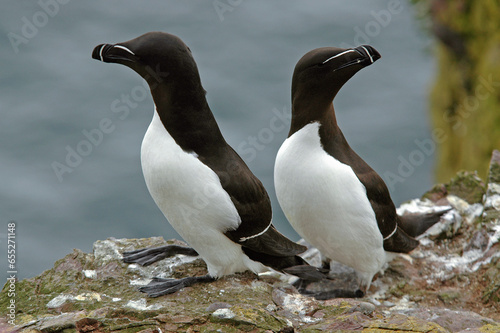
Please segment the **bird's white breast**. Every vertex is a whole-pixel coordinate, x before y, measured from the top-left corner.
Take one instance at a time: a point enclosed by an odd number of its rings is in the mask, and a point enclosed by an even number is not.
[[[227,192],[222,188],[219,178],[216,173],[200,161],[195,154],[184,151],[175,141],[165,128],[158,114],[155,109],[153,119],[143,139],[141,150],[141,162],[145,181],[149,191],[155,202],[176,231],[195,249],[206,262],[211,275],[220,276],[248,269],[257,270],[260,266],[256,268],[251,265],[257,265],[243,254],[241,246],[229,240],[223,233],[228,230],[236,229],[241,222],[239,215]]]
[[[378,228],[375,215],[366,195],[366,189],[356,176],[351,167],[340,162],[325,152],[321,145],[319,133],[319,123],[315,122],[307,125],[295,133],[284,142],[277,155],[274,174],[276,191],[279,202],[287,218],[298,233],[307,241],[317,247],[325,256],[355,268],[368,285],[374,274],[380,270],[387,260],[383,246],[383,238]]]

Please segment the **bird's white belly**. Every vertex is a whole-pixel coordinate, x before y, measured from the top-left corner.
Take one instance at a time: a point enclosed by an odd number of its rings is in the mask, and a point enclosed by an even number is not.
[[[145,181],[149,191],[155,202],[173,227],[190,246],[194,248],[207,263],[209,273],[213,276],[220,276],[248,269],[258,272],[262,270],[261,264],[250,260],[241,250],[241,246],[228,239],[222,232],[237,228],[241,222],[239,215],[227,192],[222,188],[219,178],[216,173],[198,159],[196,154],[186,152],[178,145],[165,128],[155,110],[153,118],[143,140],[141,150],[141,162]]]
[[[379,271],[386,262],[386,255],[383,249],[383,238],[378,228],[375,215],[366,195],[366,189],[356,176],[351,167],[338,161],[323,150],[318,132],[320,124],[316,122],[307,125],[295,133],[284,142],[277,155],[274,174],[276,193],[280,204],[286,216],[294,228],[303,238],[321,251],[325,256],[352,267],[361,275],[365,283],[369,284],[374,274]]]

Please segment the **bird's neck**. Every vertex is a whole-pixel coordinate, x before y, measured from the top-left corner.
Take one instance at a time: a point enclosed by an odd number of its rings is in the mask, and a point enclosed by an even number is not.
[[[292,107],[292,122],[290,130],[289,137],[294,133],[312,122],[317,122],[320,124],[318,133],[323,149],[340,161],[345,162],[351,158],[354,153],[350,147],[342,132],[338,126],[337,123],[333,102],[331,100],[320,105],[316,100],[316,104],[306,104],[294,103]]]
[[[205,92],[200,83],[194,84],[189,82],[182,84],[178,81],[171,84],[163,83],[151,89],[157,112],[165,128],[178,144],[186,150],[194,151],[199,154],[208,146],[225,144],[224,139],[206,100],[205,96]]]
[[[341,130],[337,124],[334,108],[332,103],[327,112],[323,113],[319,121],[321,125],[319,129],[319,133],[322,146],[327,151],[333,156],[340,160],[342,156],[351,152],[351,149]]]
[[[332,98],[326,98],[322,99],[315,96],[312,98],[294,98],[292,101],[292,117],[289,135],[290,136],[308,124],[314,122],[319,122],[322,128],[328,127],[330,131],[334,131],[330,134],[336,135],[340,130],[337,124]]]

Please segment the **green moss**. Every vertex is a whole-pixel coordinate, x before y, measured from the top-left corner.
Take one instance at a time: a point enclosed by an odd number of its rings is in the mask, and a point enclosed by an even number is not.
[[[482,223],[486,223],[495,220],[500,220],[500,211],[493,209],[489,209],[491,210],[486,210],[483,212],[483,216],[481,222]]]
[[[480,332],[489,333],[495,333],[500,332],[500,325],[496,324],[488,324],[483,326],[478,329]]]
[[[469,172],[465,171],[460,171],[455,177],[451,179],[449,183],[445,185],[447,193],[454,195],[463,199],[470,204],[477,203],[481,203],[484,195],[486,191],[486,187],[484,183],[478,176],[476,173]]]
[[[488,285],[483,292],[482,299],[484,303],[491,303],[496,304],[500,303],[500,258],[495,258],[491,265],[491,267],[485,272],[484,277],[487,281]]]
[[[446,304],[450,304],[459,299],[460,299],[461,295],[461,293],[457,291],[453,291],[449,292],[443,292],[438,294],[439,299],[445,303]]]
[[[121,318],[122,322],[135,321],[140,321],[149,319],[155,317],[159,315],[161,311],[140,311],[131,309],[123,308],[117,309],[111,309],[107,312],[106,317],[112,319],[117,318]]]
[[[91,311],[95,309],[102,308],[105,303],[110,301],[111,297],[130,297],[139,295],[139,293],[135,288],[130,286],[125,290],[123,286],[129,284],[124,282],[125,278],[110,279],[106,285],[101,281],[85,278],[81,269],[93,268],[93,256],[77,250],[56,262],[53,268],[36,277],[16,282],[16,300],[17,320],[24,317],[26,321],[30,318],[56,314],[60,311],[66,312],[77,311]],[[106,293],[109,297],[100,301],[90,299],[81,301],[75,300],[68,300],[63,304],[61,309],[51,309],[47,308],[47,304],[57,296],[63,294],[75,297],[82,294],[96,292],[102,295]],[[6,292],[0,293],[0,315],[6,316],[7,311],[7,306],[11,300]],[[124,268],[120,275],[127,276]],[[4,288],[8,288],[7,283]]]
[[[196,331],[194,332],[207,333],[217,333],[221,332],[234,333],[241,333],[242,331],[238,328],[235,327],[231,325],[226,325],[219,323],[209,323],[209,324],[199,327],[195,327]],[[260,331],[261,330],[257,331],[261,332],[265,330]]]
[[[325,313],[325,317],[329,318],[331,317],[335,317],[343,314],[351,310],[352,309],[352,305],[345,301],[340,303],[340,305],[336,306],[326,306],[322,304],[319,304],[319,309],[323,312]]]
[[[252,273],[238,274],[222,278],[211,283],[201,284],[186,288],[174,294],[155,298],[148,298],[129,283],[129,279],[136,279],[135,272],[120,264],[117,260],[98,263],[90,256],[75,252],[56,263],[54,268],[35,278],[18,282],[16,289],[19,294],[22,311],[17,313],[17,323],[21,324],[36,321],[25,332],[45,330],[75,332],[74,328],[81,319],[89,318],[99,323],[99,329],[104,332],[121,332],[125,333],[146,331],[159,327],[164,331],[187,332],[257,332],[282,331],[291,324],[284,316],[296,323],[301,323],[295,330],[302,332],[319,332],[332,327],[340,327],[344,324],[348,327],[355,321],[354,325],[359,329],[363,326],[366,331],[373,332],[395,331],[424,332],[443,332],[437,325],[413,318],[396,314],[383,317],[377,310],[369,314],[359,313],[355,300],[335,300],[323,302],[315,302],[311,310],[318,317],[308,322],[301,317],[278,307],[276,311],[268,311],[267,306],[273,303],[273,291],[278,285],[272,279],[258,280]],[[65,295],[80,296],[80,300],[70,300],[57,309],[48,309],[46,304],[60,293],[40,293],[40,290],[50,290],[49,286],[43,284],[64,281],[71,284],[70,277],[77,280],[61,292]],[[415,297],[424,295],[425,291],[417,289],[415,285],[398,278],[393,280],[393,293]],[[216,302],[229,303],[231,311],[236,315],[232,318],[224,319],[215,318],[206,308]],[[496,284],[500,262],[499,258],[483,276],[493,288]],[[203,267],[196,263],[185,265],[185,275],[191,275]],[[130,300],[145,302],[145,306],[155,310],[136,309],[127,305]],[[81,268],[97,270],[96,278],[85,278],[81,272]],[[6,295],[5,286],[0,298],[5,310]],[[114,278],[107,278],[105,272],[110,273],[110,268]],[[114,297],[122,298],[118,302]]]
[[[153,321],[144,321],[140,322],[133,322],[122,324],[114,324],[104,327],[107,328],[111,331],[116,332],[132,333],[139,332],[145,330],[149,328],[155,328],[158,326],[157,322]]]
[[[490,302],[495,303],[499,303],[500,301],[500,281],[496,283],[491,285],[484,291],[482,298],[484,303],[488,303]]]
[[[500,184],[500,164],[498,163],[491,163],[490,166],[488,177],[488,183],[495,183]]]
[[[72,328],[68,328],[66,329],[65,329],[57,333],[79,333],[76,329]]]
[[[246,330],[251,330],[255,328],[277,331],[284,327],[288,324],[285,320],[273,315],[267,311],[259,307],[251,306],[250,305],[244,306],[240,305],[231,307],[230,310],[236,315],[232,318],[219,318],[212,316],[210,317],[210,321],[214,323],[231,323],[231,325],[239,329]]]
[[[390,288],[389,293],[397,297],[401,297],[407,293],[405,290],[405,288],[407,284],[407,282],[403,280],[403,281],[400,282],[396,284]]]
[[[428,191],[422,195],[421,199],[427,199],[435,202],[447,196],[447,192],[446,188],[444,184],[436,184]]]

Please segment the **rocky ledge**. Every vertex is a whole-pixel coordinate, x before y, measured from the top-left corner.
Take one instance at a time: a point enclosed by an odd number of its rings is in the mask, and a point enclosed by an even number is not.
[[[421,246],[408,255],[398,257],[390,263],[384,273],[376,277],[367,296],[361,299],[343,299],[319,300],[299,294],[288,282],[272,274],[255,275],[248,273],[229,276],[214,282],[187,287],[175,294],[156,298],[148,298],[138,291],[138,287],[146,284],[155,276],[175,278],[205,274],[207,269],[201,259],[180,255],[166,259],[147,267],[123,263],[121,253],[133,249],[182,242],[175,240],[166,241],[159,237],[144,239],[110,239],[95,242],[92,254],[77,250],[56,262],[53,268],[36,277],[16,282],[15,326],[9,325],[9,282],[5,285],[0,296],[1,332],[140,332],[144,333],[183,332],[313,332],[352,331],[375,332],[500,332],[500,153],[495,151],[491,160],[489,176],[486,182],[473,173],[461,172],[447,184],[437,185],[422,197],[403,204],[399,209],[400,214],[426,212],[448,206],[454,207],[420,239]],[[355,280],[351,270],[339,264],[332,263],[332,283]],[[318,251],[311,248],[304,256],[313,264],[321,262]],[[332,288],[328,284],[314,285],[307,286],[312,292]]]

